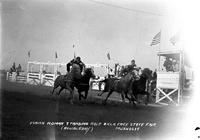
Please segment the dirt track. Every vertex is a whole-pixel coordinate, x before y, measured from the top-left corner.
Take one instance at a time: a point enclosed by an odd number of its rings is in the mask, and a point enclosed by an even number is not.
[[[166,107],[150,104],[149,106],[141,105],[134,107],[131,104],[114,101],[109,101],[106,106],[102,105],[102,99],[97,97],[98,92],[90,91],[88,99],[79,103],[78,101],[77,92],[74,98],[74,105],[70,104],[67,98],[67,94],[62,94],[59,98],[55,95],[50,94],[51,87],[34,86],[22,84],[13,83],[2,81],[1,91],[2,109],[2,139],[39,140],[46,140],[83,139],[130,139],[137,138],[138,140],[143,139],[163,139],[170,136],[173,137],[179,135],[180,126],[179,125],[184,119],[184,111],[180,111],[184,107],[164,106]],[[93,122],[102,123],[100,126],[90,126],[90,130],[88,132],[79,130],[64,130],[59,126],[52,126],[45,124],[48,122],[84,122],[89,123]],[[121,122],[129,124],[125,128],[130,128],[130,123],[143,123],[146,125],[147,123],[156,124],[156,126],[148,127],[150,126],[141,127],[137,130],[117,130],[115,126],[103,126],[104,123],[123,123]],[[30,122],[44,122],[44,125],[35,124],[31,126]],[[113,98],[117,99],[120,97],[115,94]]]

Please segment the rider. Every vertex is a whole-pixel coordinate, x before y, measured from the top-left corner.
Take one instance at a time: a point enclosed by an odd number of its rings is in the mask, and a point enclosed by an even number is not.
[[[167,56],[163,65],[168,73],[168,71],[173,71],[172,64],[172,60],[168,57]]]
[[[78,64],[80,66],[81,74],[84,68],[85,70],[85,64],[82,62],[80,57],[79,56],[75,58],[70,61],[67,65],[67,72],[70,72],[70,67],[74,64]]]
[[[122,76],[128,74],[130,72],[134,72],[135,74],[137,69],[134,58],[132,61],[131,59],[131,64],[129,65],[127,65],[122,69],[121,74]]]

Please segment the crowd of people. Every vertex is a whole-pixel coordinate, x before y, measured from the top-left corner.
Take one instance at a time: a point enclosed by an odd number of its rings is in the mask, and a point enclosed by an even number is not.
[[[16,72],[17,74],[18,76],[21,71],[22,73],[22,68],[20,64],[19,63],[18,67],[16,67],[15,62],[14,62],[12,66],[13,67],[11,67],[9,72],[11,73]]]
[[[168,57],[167,56],[163,65],[164,66],[166,71],[169,72],[170,71],[175,72],[179,71],[179,61],[177,59],[173,59]]]

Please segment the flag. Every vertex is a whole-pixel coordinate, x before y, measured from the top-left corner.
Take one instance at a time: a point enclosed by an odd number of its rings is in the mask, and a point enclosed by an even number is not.
[[[30,51],[28,51],[28,56],[30,59]]]
[[[150,46],[156,45],[160,43],[161,37],[161,31],[154,36]]]
[[[180,40],[180,32],[178,32],[173,36],[171,37],[169,41],[174,45]]]
[[[109,61],[110,59],[110,53],[107,53],[107,57]]]
[[[56,51],[55,54],[55,58],[58,58],[57,53]]]

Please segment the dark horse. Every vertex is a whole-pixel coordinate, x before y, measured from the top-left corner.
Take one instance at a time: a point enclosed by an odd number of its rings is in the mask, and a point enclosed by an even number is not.
[[[131,90],[131,86],[133,79],[134,81],[135,75],[133,72],[131,72],[121,78],[119,79],[110,79],[110,81],[107,81],[107,85],[108,83],[110,87],[109,88],[107,87],[109,91],[109,92],[105,100],[104,99],[104,104],[106,104],[106,102],[110,95],[115,91],[121,94],[122,99],[124,102],[124,97],[128,99],[131,103],[132,100],[133,104],[135,104],[134,101],[134,97],[132,95],[134,94],[130,94]],[[128,95],[128,94],[131,96],[130,98]],[[103,91],[101,95],[104,93]]]
[[[80,98],[81,94],[82,91],[87,91],[87,92],[85,92],[85,98],[87,98],[87,96],[86,94],[88,93],[89,86],[88,88],[90,78],[93,77],[94,77],[94,73],[92,69],[91,68],[87,68],[85,71],[83,77],[81,74],[80,67],[76,64],[75,63],[72,67],[71,71],[65,75],[61,75],[57,77],[54,83],[54,87],[52,93],[53,94],[55,89],[59,87],[59,86],[61,87],[58,94],[58,96],[63,89],[68,89],[70,92],[71,103],[73,103],[72,100],[73,100],[74,88],[75,86],[78,89],[79,93],[79,100],[81,97]]]
[[[145,103],[147,105],[149,101],[149,97],[150,93],[146,91],[146,89],[147,81],[151,79],[152,77],[152,72],[149,68],[145,68],[144,70],[143,68],[142,74],[141,74],[139,79],[134,81],[133,81],[132,85],[131,89],[132,87],[132,93],[136,99],[137,101],[138,97],[138,94],[147,95],[147,99]]]
[[[81,97],[85,99],[87,99],[88,91],[90,86],[89,85],[90,78],[95,78],[94,72],[93,69],[89,68],[86,68],[84,74],[81,78],[78,84],[75,86],[78,90],[79,96],[79,100],[81,100]],[[81,92],[85,92],[85,96],[82,95]]]

